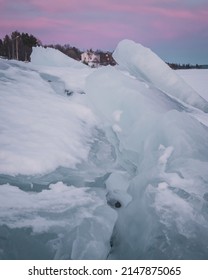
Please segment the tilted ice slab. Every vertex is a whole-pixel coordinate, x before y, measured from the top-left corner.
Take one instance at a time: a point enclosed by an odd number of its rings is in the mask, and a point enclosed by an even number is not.
[[[196,107],[204,111],[204,112],[208,112],[208,102],[206,101],[192,88],[173,70],[162,60],[154,53],[149,49],[145,47],[130,40],[122,40],[118,45],[116,49],[113,54],[114,59],[116,60],[118,64],[124,67],[131,74],[138,78],[147,82],[153,85],[168,94],[179,99],[184,102],[191,105]]]
[[[195,258],[202,259],[208,257],[207,243],[208,215],[207,207],[208,195],[208,175],[207,171],[208,161],[208,132],[207,127],[198,122],[183,102],[170,96],[143,79],[136,79],[118,68],[106,67],[98,70],[87,78],[86,87],[86,92],[92,102],[95,114],[101,119],[109,141],[114,144],[117,157],[117,166],[122,168],[123,172],[113,171],[106,182],[108,203],[113,204],[117,199],[124,207],[119,207],[117,220],[111,242],[112,248],[109,259],[187,259]],[[207,120],[207,114],[201,111],[201,112]]]

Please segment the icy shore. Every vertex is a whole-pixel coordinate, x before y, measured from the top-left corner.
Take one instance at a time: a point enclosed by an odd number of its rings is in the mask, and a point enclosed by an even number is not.
[[[115,67],[102,67],[95,70],[70,59],[55,50],[40,48],[33,49],[31,64],[0,59],[0,255],[0,259],[173,259],[208,259],[208,249],[208,104],[207,79],[203,79],[203,85],[197,81],[208,74],[207,70],[175,72],[150,50],[129,40],[124,40],[118,44],[113,56],[119,64]]]

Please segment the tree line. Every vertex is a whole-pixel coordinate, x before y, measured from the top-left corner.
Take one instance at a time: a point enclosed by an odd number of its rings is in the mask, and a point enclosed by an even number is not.
[[[205,68],[205,65],[201,65],[197,64],[193,65],[192,64],[188,64],[172,63],[168,63],[168,62],[166,63],[170,66],[169,67],[175,70],[184,69],[201,69]]]
[[[42,45],[41,41],[32,34],[24,33],[20,33],[19,31],[15,31],[10,34],[12,35],[7,35],[2,39],[0,39],[0,56],[9,59],[14,59],[22,61],[30,61],[32,51],[32,47],[41,46],[46,48],[48,47],[56,49],[60,51],[66,55],[76,60],[80,61],[82,52],[81,50],[68,44],[62,45],[58,44]],[[100,65],[115,65],[116,63],[112,56],[112,52],[105,52],[101,50],[93,51],[89,50],[100,55]],[[205,65],[201,65],[195,64],[197,65],[184,64],[170,63],[166,62],[170,67],[175,70],[180,69],[201,69],[205,67]]]
[[[49,45],[44,45],[45,48],[49,47],[52,48],[56,49],[68,56],[76,60],[80,61],[81,59],[81,55],[82,51],[77,48],[72,46],[69,44],[62,45],[58,44],[51,44]]]
[[[22,61],[30,61],[30,59],[32,51],[32,47],[41,46],[45,47],[45,48],[49,47],[57,49],[68,56],[77,60],[81,60],[81,52],[78,48],[74,47],[72,47],[68,44],[61,46],[60,44],[52,45],[45,45],[43,46],[41,41],[33,35],[32,34],[24,33],[20,33],[19,31],[15,31],[10,34],[9,36],[8,34],[2,39],[0,39],[0,57],[3,57],[9,59],[14,59]]]
[[[66,55],[76,60],[80,61],[82,52],[81,50],[69,44],[62,45],[58,44],[43,45],[40,40],[33,35],[32,34],[24,33],[20,33],[19,31],[15,31],[10,34],[9,36],[8,34],[2,39],[0,39],[0,57],[2,57],[8,59],[14,59],[22,61],[30,61],[30,59],[32,51],[32,47],[41,46],[45,47],[46,48],[48,47],[56,49],[60,51]],[[97,50],[96,53],[99,53],[102,61],[103,65],[107,64],[112,63],[112,53],[106,52],[100,51],[102,50]],[[111,58],[109,62],[109,54],[111,54]],[[108,61],[107,59],[108,56]]]
[[[8,59],[14,59],[22,61],[30,61],[32,51],[32,47],[41,46],[46,48],[48,47],[56,49],[60,51],[66,55],[76,60],[80,61],[81,57],[82,51],[76,47],[72,46],[69,44],[62,45],[58,44],[43,45],[41,41],[32,34],[25,33],[21,33],[18,31],[13,31],[10,36],[8,34],[2,39],[0,39],[0,57]],[[100,61],[101,65],[109,65],[107,64],[115,65],[116,63],[112,56],[112,52],[106,52],[99,50],[94,51],[91,49],[90,51],[100,55]]]
[[[32,52],[32,47],[36,46],[41,45],[41,41],[31,34],[25,33],[21,33],[17,31],[15,31],[10,34],[12,35],[7,35],[2,39],[0,39],[0,56],[9,59],[14,59],[22,61],[30,61],[30,56]]]

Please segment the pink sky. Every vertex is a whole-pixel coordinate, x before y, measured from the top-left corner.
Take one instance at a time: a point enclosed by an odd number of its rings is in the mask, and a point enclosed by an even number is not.
[[[12,31],[27,32],[32,34],[40,39],[44,44],[57,43],[63,44],[68,43],[81,49],[91,48],[96,49],[113,50],[119,41],[125,38],[133,39],[135,41],[149,47],[164,59],[173,62],[201,63],[208,64],[208,0],[107,0],[103,1],[99,0],[52,0],[48,1],[40,0],[0,0],[0,38],[3,39],[6,34],[11,34]]]

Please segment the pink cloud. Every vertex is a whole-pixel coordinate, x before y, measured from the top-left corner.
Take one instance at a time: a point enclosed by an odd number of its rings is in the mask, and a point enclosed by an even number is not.
[[[71,11],[75,12],[79,11],[83,9],[87,9],[90,6],[95,5],[97,1],[95,0],[86,1],[74,0],[60,0],[58,1],[54,0],[50,0],[50,4],[48,1],[38,0],[29,0],[30,3],[41,10],[46,12],[50,12],[54,13],[58,12],[62,12],[66,11],[71,12]]]

